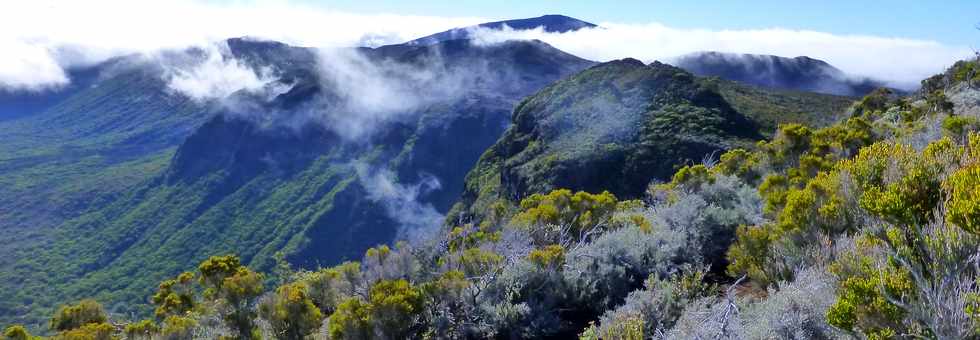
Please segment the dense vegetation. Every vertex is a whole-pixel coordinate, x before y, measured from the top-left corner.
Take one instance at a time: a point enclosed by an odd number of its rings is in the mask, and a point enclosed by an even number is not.
[[[802,115],[795,111],[781,119],[772,105],[753,110],[766,102],[745,90],[719,89],[718,80],[702,80],[665,65],[648,66],[627,61],[599,66],[552,86],[517,106],[514,127],[483,158],[466,185],[475,192],[443,230],[429,238],[370,248],[360,260],[323,268],[298,269],[279,257],[264,274],[251,269],[241,257],[225,254],[203,258],[197,268],[161,281],[152,295],[135,298],[151,302],[154,315],[146,319],[111,312],[91,298],[65,304],[53,312],[45,329],[10,325],[2,334],[9,339],[35,339],[30,330],[60,339],[323,338],[331,339],[476,338],[690,339],[695,338],[757,339],[918,338],[956,339],[980,337],[980,143],[976,62],[960,62],[946,73],[925,81],[921,92],[905,98],[881,89],[856,102],[842,120],[826,125],[827,115]],[[635,157],[615,165],[705,159],[699,164],[626,172],[620,178],[566,182],[548,171],[560,166],[572,170],[609,161],[592,157],[606,153]],[[622,99],[629,103],[616,119],[643,123],[633,131],[619,121],[592,127],[578,114]],[[618,97],[615,101],[568,101],[581,93]],[[92,285],[126,285],[100,276],[85,278]],[[661,159],[663,152],[687,147],[692,152]],[[785,102],[808,103],[805,97],[775,94]],[[205,242],[204,235],[184,235],[180,242]],[[776,131],[768,140],[754,143],[769,127]],[[707,148],[690,147],[700,132]],[[619,90],[649,91],[649,95],[623,95]],[[644,176],[640,189],[628,186]],[[727,149],[716,158],[710,156],[715,149]]]
[[[657,62],[647,65],[632,58],[601,64],[555,83],[521,102],[514,110],[513,124],[495,144],[487,150],[467,176],[462,198],[450,214],[450,220],[480,220],[491,206],[498,203],[513,207],[525,196],[561,188],[594,192],[607,190],[623,198],[641,198],[647,184],[653,179],[667,180],[678,168],[727,149],[750,146],[765,136],[771,136],[779,124],[792,122],[820,126],[832,123],[852,102],[851,98],[789,91],[766,90],[716,78],[700,78],[678,68]]]
[[[366,248],[395,239],[402,222],[366,188],[378,173],[407,188],[433,177],[442,185],[419,189],[417,200],[444,214],[458,197],[466,171],[505,129],[511,108],[521,99],[547,84],[593,64],[539,42],[514,42],[486,48],[455,40],[430,46],[390,46],[356,51],[368,66],[389,67],[378,81],[398,82],[403,75],[432,74],[470,79],[455,95],[425,101],[425,105],[398,107],[387,113],[400,119],[377,122],[376,133],[353,142],[345,139],[327,124],[316,122],[298,123],[289,117],[306,116],[308,110],[328,111],[318,105],[340,105],[336,88],[348,84],[325,81],[315,51],[272,42],[230,39],[228,56],[259,69],[275,68],[286,91],[267,103],[237,95],[227,101],[254,104],[231,108],[226,102],[196,101],[169,88],[161,65],[136,57],[103,63],[93,84],[50,99],[49,108],[0,122],[0,228],[8,237],[0,250],[0,324],[22,323],[37,329],[62,301],[88,297],[99,300],[113,314],[149,315],[152,310],[146,296],[160,281],[214,255],[234,253],[255,270],[271,271],[278,253],[293,265],[308,268],[359,258]],[[436,97],[445,86],[439,77],[405,96]],[[469,65],[485,65],[494,74],[474,72]],[[354,164],[364,164],[364,175]]]

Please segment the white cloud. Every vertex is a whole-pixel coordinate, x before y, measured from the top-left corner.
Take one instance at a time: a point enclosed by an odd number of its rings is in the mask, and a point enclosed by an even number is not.
[[[34,1],[0,1],[0,87],[34,90],[63,85],[68,82],[63,67],[94,63],[112,56],[202,45],[231,37],[250,36],[280,41],[299,46],[330,47],[398,43],[451,28],[470,25],[489,20],[478,18],[346,13],[319,6],[302,5],[285,1],[236,1],[219,4],[188,0],[157,1],[143,0],[101,0],[79,1],[33,0]],[[655,59],[666,60],[685,53],[704,50],[789,56],[806,55],[825,60],[849,73],[871,76],[900,83],[912,83],[939,70],[971,52],[967,47],[945,45],[934,41],[851,35],[837,35],[819,32],[783,29],[731,30],[678,29],[655,23],[636,25],[602,23],[600,28],[562,34],[551,34],[540,31],[508,32],[483,37],[489,40],[508,38],[537,38],[579,56],[599,61],[630,57],[651,61]]]
[[[199,46],[232,37],[249,36],[280,41],[298,46],[329,47],[390,44],[402,42],[450,28],[470,25],[485,21],[480,18],[390,15],[386,14],[364,15],[331,10],[326,8],[293,4],[285,1],[255,1],[233,2],[222,5],[185,0],[158,1],[142,0],[104,0],[76,1],[32,0],[32,1],[0,1],[0,75],[0,87],[29,90],[62,85],[68,81],[62,68],[101,61],[113,56],[131,53],[147,53],[159,50]],[[67,48],[77,53],[63,53]]]
[[[419,183],[411,185],[402,184],[397,182],[395,174],[388,170],[369,169],[368,165],[364,163],[353,163],[360,185],[367,191],[367,198],[372,201],[380,203],[389,217],[399,223],[396,240],[419,241],[432,234],[441,224],[444,218],[431,204],[420,201],[419,196],[441,188],[441,184],[438,179],[430,175],[423,175]]]
[[[41,47],[19,41],[4,42],[0,56],[0,89],[5,86],[30,90],[39,90],[51,87],[57,87],[67,84],[69,80],[60,65],[50,56],[49,51]]]
[[[666,62],[685,54],[701,51],[714,51],[734,53],[765,54],[789,57],[806,56],[824,60],[852,75],[872,77],[905,86],[917,84],[919,80],[939,72],[957,60],[970,56],[973,50],[962,46],[950,46],[932,41],[857,35],[838,35],[821,32],[777,28],[750,30],[717,30],[672,28],[657,23],[634,25],[603,23],[597,28],[565,33],[548,33],[540,29],[519,31],[509,30],[498,31],[482,29],[476,30],[477,37],[484,43],[493,43],[513,39],[539,39],[565,51],[585,58],[600,61],[631,57],[647,61],[660,60]]]
[[[203,54],[201,59],[191,65],[183,65],[177,66],[164,64],[169,87],[193,99],[201,101],[212,99],[223,99],[238,91],[257,92],[278,79],[275,75],[275,70],[268,68],[262,68],[256,71],[230,56],[226,44],[216,44],[208,44],[201,50]]]

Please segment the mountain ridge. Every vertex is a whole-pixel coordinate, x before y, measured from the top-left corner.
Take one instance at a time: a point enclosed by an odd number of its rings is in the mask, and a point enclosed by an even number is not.
[[[786,57],[771,55],[724,53],[709,51],[691,53],[677,58],[673,61],[678,66],[700,76],[716,76],[726,79],[769,88],[795,90],[856,97],[865,95],[878,88],[885,86],[882,82],[867,78],[853,77],[824,61],[806,56]]]
[[[501,30],[505,27],[515,30],[527,30],[541,28],[546,32],[555,33],[564,33],[582,29],[599,27],[596,25],[585,21],[562,15],[551,14],[538,17],[522,19],[516,19],[491,22],[460,28],[455,28],[406,42],[404,45],[428,45],[442,41],[462,39],[467,39],[471,37],[472,32],[478,28],[496,30]]]

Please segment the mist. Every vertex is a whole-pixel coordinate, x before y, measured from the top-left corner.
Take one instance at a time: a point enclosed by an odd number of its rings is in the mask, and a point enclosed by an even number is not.
[[[598,27],[563,33],[549,33],[540,28],[532,30],[495,30],[479,28],[473,32],[477,40],[484,44],[495,44],[503,41],[537,39],[548,43],[562,50],[590,60],[603,61],[631,57],[650,62],[657,60],[669,63],[686,54],[703,51],[712,51],[741,54],[763,54],[787,57],[805,56],[826,61],[851,76],[872,78],[887,81],[889,85],[907,89],[917,87],[920,80],[942,71],[956,61],[971,56],[973,50],[964,46],[950,46],[934,41],[860,35],[838,35],[823,32],[777,28],[746,30],[720,30],[672,28],[658,23],[632,24],[602,23]]]
[[[358,182],[367,192],[367,199],[380,204],[384,209],[387,216],[399,223],[395,239],[412,242],[424,240],[427,236],[432,235],[437,231],[444,218],[431,204],[419,201],[420,196],[441,188],[441,182],[432,175],[422,174],[421,179],[417,184],[399,184],[394,173],[386,169],[374,169],[363,163],[355,163],[354,167],[358,177]]]
[[[276,70],[270,65],[253,69],[247,66],[241,61],[232,56],[226,43],[221,42],[208,44],[188,51],[163,55],[157,55],[153,58],[163,67],[164,71],[162,78],[167,81],[169,89],[198,101],[203,101],[226,98],[239,91],[257,93],[273,83],[279,80]],[[272,95],[281,93],[283,89],[277,89]]]
[[[175,50],[195,46],[202,46],[229,38],[247,36],[279,41],[298,46],[327,47],[377,46],[402,42],[434,32],[454,27],[473,25],[487,20],[483,18],[351,13],[284,1],[245,1],[220,4],[189,0],[160,1],[140,0],[105,0],[56,2],[42,0],[20,2],[8,1],[0,2],[0,47],[4,52],[0,57],[0,90],[22,90],[33,91],[56,89],[69,83],[64,69],[95,64],[113,57],[134,54],[148,54],[167,49]]]
[[[160,2],[146,1],[94,0],[82,2],[57,2],[41,1],[0,3],[0,45],[4,52],[0,57],[0,89],[35,91],[56,89],[70,83],[65,68],[96,64],[114,56],[199,46],[234,37],[248,36],[279,41],[298,46],[329,48],[362,46],[373,47],[404,42],[436,32],[494,20],[498,18],[421,16],[386,14],[359,14],[285,1],[249,1],[218,4],[187,0]],[[971,54],[972,50],[965,46],[950,46],[935,41],[863,35],[843,35],[787,28],[768,28],[737,30],[719,30],[676,28],[657,23],[629,24],[606,22],[596,28],[564,33],[547,33],[542,30],[481,30],[477,36],[484,44],[514,39],[539,39],[570,53],[596,62],[631,57],[647,61],[659,60],[667,62],[678,56],[699,51],[777,55],[786,57],[807,56],[827,61],[851,75],[881,79],[904,88],[917,85],[920,80]]]

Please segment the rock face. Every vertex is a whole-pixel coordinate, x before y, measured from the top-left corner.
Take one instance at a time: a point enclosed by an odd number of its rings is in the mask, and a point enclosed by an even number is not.
[[[860,97],[885,84],[869,79],[852,77],[824,61],[803,56],[790,58],[768,55],[734,54],[715,52],[700,52],[679,57],[675,62],[676,65],[698,76],[715,76],[726,79],[769,88],[804,91],[838,95]]]
[[[521,102],[514,111],[512,125],[500,140],[486,152],[468,176],[462,200],[455,208],[449,220],[480,219],[490,205],[499,202],[514,204],[524,197],[558,188],[592,191],[609,190],[620,197],[633,198],[640,196],[651,180],[667,180],[677,167],[701,160],[724,150],[748,144],[765,136],[779,123],[797,121],[819,124],[850,103],[848,98],[791,92],[766,90],[723,80],[699,78],[679,68],[656,62],[647,66],[633,58],[601,64],[549,86]]]

